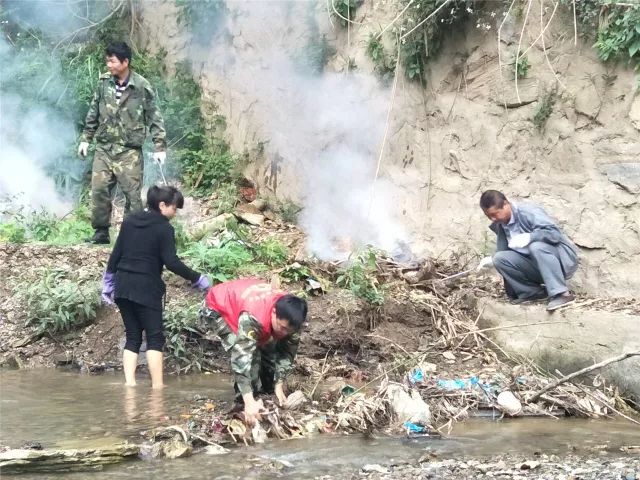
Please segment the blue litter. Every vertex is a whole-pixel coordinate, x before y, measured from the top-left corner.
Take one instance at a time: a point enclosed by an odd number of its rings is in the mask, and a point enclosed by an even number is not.
[[[437,385],[440,389],[447,390],[463,390],[473,388],[474,386],[479,385],[479,378],[474,376],[467,379],[443,380],[437,380]]]
[[[424,375],[421,369],[420,368],[416,368],[411,372],[410,377],[411,384],[412,383],[419,383],[424,381]]]
[[[419,425],[408,421],[403,424],[403,426],[407,431],[407,433],[423,433],[427,431],[427,429],[425,426]]]

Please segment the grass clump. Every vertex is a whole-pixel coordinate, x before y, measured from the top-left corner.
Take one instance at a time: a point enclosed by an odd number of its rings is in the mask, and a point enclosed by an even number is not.
[[[380,306],[384,304],[384,295],[380,287],[376,276],[377,270],[377,258],[376,251],[372,249],[368,249],[356,255],[349,265],[340,273],[336,280],[337,285],[350,290],[358,297],[364,300],[372,306]]]
[[[26,307],[27,325],[35,326],[38,333],[43,334],[52,334],[69,331],[87,324],[95,319],[100,300],[99,293],[99,283],[93,280],[78,278],[70,271],[53,268],[39,269],[36,282],[24,282],[16,287],[15,292],[23,298],[23,302]]]
[[[49,213],[45,210],[28,212],[22,211],[12,214],[12,219],[0,224],[0,241],[14,243],[37,242],[43,242],[54,245],[71,245],[80,243],[86,238],[92,235],[93,231],[90,221],[90,212],[86,205],[81,204],[71,213],[61,218]]]
[[[538,130],[542,130],[544,127],[553,110],[556,98],[554,93],[556,92],[550,91],[543,94],[542,98],[539,100],[538,105],[533,118],[533,122]]]
[[[514,72],[517,76],[517,77],[521,79],[526,77],[531,66],[528,59],[527,55],[522,55],[517,57],[516,61],[514,63]]]

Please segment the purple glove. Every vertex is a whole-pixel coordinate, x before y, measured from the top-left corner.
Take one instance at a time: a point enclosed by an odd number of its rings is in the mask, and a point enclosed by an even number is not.
[[[103,284],[101,297],[103,302],[107,305],[114,305],[115,283],[115,273],[105,272],[103,276]]]
[[[202,275],[201,275],[198,280],[198,281],[192,284],[192,287],[197,289],[204,290],[208,289],[211,285],[209,280],[206,276]]]

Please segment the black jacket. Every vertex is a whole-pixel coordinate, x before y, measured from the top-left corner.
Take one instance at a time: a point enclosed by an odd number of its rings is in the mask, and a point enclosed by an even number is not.
[[[168,219],[158,212],[151,210],[133,213],[126,218],[123,223],[107,266],[107,272],[115,273],[115,298],[123,298],[153,308],[161,309],[166,288],[161,276],[164,267],[193,283],[199,279],[200,274],[190,269],[177,257],[174,230]]]

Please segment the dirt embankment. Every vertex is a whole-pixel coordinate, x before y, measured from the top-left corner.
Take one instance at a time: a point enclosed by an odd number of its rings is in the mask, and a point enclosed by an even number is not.
[[[109,248],[87,246],[57,247],[36,244],[22,245],[2,244],[0,248],[0,275],[4,280],[0,286],[0,320],[3,326],[0,330],[0,363],[5,366],[21,368],[50,367],[69,365],[92,371],[120,367],[120,357],[124,340],[124,328],[116,308],[104,306],[98,307],[96,319],[91,324],[66,333],[37,335],[35,326],[27,326],[26,306],[20,292],[52,269],[63,269],[76,275],[84,275],[95,279],[97,293],[109,253]],[[403,350],[414,351],[430,343],[434,335],[429,310],[392,295],[386,305],[375,312],[348,290],[334,289],[322,295],[312,297],[309,302],[310,307],[308,328],[302,338],[301,356],[321,360],[327,355],[337,355],[361,369],[375,369],[377,364],[392,361],[395,355]],[[174,308],[176,300],[183,301],[187,296],[193,304],[202,298],[175,275],[166,275],[168,309]],[[210,344],[211,349],[216,352],[217,344]],[[370,322],[377,322],[374,329]]]

